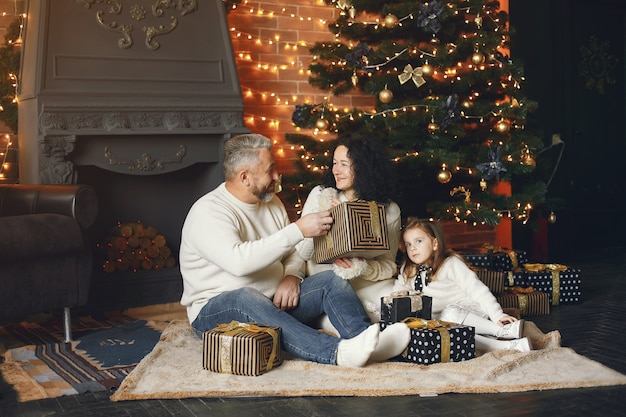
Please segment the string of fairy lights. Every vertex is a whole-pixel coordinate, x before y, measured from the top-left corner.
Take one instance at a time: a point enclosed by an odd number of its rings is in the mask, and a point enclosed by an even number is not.
[[[19,23],[19,31],[18,36],[14,39],[6,39],[6,43],[10,46],[18,48],[22,46],[23,40],[23,36],[24,20],[27,16],[23,13],[18,13],[17,1],[13,0],[13,12],[2,11],[0,15],[4,17],[13,17],[20,20]],[[7,161],[13,144],[12,135],[9,133],[4,133],[2,137],[4,141],[4,148],[0,150],[0,157],[1,161],[0,166],[0,180],[5,180],[7,172],[10,168],[10,163]],[[12,105],[17,105],[18,79],[17,74],[9,73],[8,77],[12,87],[12,94],[4,98],[10,99]],[[0,103],[0,112],[6,111]]]

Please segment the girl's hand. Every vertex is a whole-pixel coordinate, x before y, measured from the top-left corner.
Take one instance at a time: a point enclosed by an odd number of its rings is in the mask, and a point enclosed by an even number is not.
[[[341,202],[340,200],[336,198],[332,198],[330,204],[331,208],[336,206],[340,204],[341,204]]]
[[[505,324],[512,323],[518,320],[516,318],[508,315],[503,317],[496,323],[501,327],[505,325]]]

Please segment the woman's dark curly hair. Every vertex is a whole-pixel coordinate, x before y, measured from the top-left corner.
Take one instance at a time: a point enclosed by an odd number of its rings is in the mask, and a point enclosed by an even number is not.
[[[347,154],[351,161],[354,174],[354,182],[353,186],[359,199],[378,202],[386,204],[393,200],[395,189],[395,179],[391,160],[386,149],[381,143],[371,139],[360,137],[344,137],[338,139],[330,154],[332,158],[337,147],[344,146],[348,149]],[[322,182],[323,186],[336,188],[336,182],[331,168],[324,175]]]

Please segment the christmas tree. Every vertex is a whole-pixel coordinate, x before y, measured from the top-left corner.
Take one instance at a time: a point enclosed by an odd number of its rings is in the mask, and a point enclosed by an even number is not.
[[[302,162],[296,173],[285,180],[298,194],[296,198],[304,198],[307,190],[319,182],[319,175],[330,167],[329,142],[315,139],[316,130],[326,130],[340,136],[358,133],[383,141],[394,159],[398,177],[398,202],[405,216],[425,216],[484,224],[497,225],[504,216],[527,222],[536,208],[546,212],[552,209],[546,199],[547,184],[536,158],[545,148],[541,136],[526,129],[527,119],[537,104],[524,95],[524,69],[510,57],[508,14],[501,10],[498,1],[476,0],[422,1],[326,0],[327,5],[341,9],[340,18],[328,25],[337,40],[331,43],[317,43],[311,50],[315,58],[310,65],[310,84],[329,93],[327,102],[297,105],[292,118],[294,124],[302,129],[303,134],[288,134],[285,139],[300,149]],[[332,97],[361,92],[375,96],[375,109],[339,109],[332,104]]]

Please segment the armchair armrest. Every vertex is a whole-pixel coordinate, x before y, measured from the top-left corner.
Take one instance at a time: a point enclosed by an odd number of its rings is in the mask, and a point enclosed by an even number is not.
[[[51,213],[65,215],[74,218],[82,229],[86,230],[93,225],[97,216],[98,208],[98,200],[94,189],[90,185],[75,184],[53,185],[29,184],[0,184],[0,216]]]

